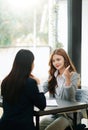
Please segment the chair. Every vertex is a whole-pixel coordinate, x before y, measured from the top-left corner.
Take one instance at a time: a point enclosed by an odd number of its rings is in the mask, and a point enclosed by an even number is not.
[[[76,100],[79,102],[86,102],[88,105],[88,90],[86,89],[77,89],[76,94]],[[84,121],[88,122],[87,120],[88,118],[88,109],[85,110],[87,111],[83,110],[81,111],[82,115],[82,118],[80,118],[84,120],[83,122],[86,122]],[[83,119],[83,118],[84,118],[85,119]],[[88,129],[88,128],[87,127],[87,129]]]
[[[88,105],[88,90],[86,89],[77,89],[76,94],[76,100],[80,102],[86,102]]]

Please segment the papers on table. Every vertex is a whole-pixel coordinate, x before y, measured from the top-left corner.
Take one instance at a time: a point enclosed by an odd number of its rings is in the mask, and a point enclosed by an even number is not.
[[[57,101],[56,103],[56,99],[46,99],[46,102],[47,106],[58,106]]]

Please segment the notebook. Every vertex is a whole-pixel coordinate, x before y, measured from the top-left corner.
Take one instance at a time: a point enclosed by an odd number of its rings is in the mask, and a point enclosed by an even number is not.
[[[47,99],[46,102],[47,106],[58,106],[58,105],[55,99]]]

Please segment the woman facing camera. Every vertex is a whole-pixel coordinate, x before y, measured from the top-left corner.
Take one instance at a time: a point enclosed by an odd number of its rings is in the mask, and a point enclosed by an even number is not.
[[[77,100],[75,98],[76,90],[78,87],[80,79],[80,77],[76,70],[76,69],[72,62],[70,58],[64,49],[60,48],[61,49],[56,49],[52,52],[49,62],[49,68],[50,66],[49,73],[49,77],[48,81],[44,83],[43,88],[44,88],[44,92],[45,92],[49,91],[50,97],[52,97],[56,98],[56,100],[62,99],[64,100],[73,101]],[[68,123],[65,117],[65,116],[57,114],[58,115],[51,115],[42,120],[40,126],[41,130],[45,129],[46,130],[64,130],[68,125]],[[64,122],[64,126],[63,124]],[[59,125],[56,125],[57,124]]]

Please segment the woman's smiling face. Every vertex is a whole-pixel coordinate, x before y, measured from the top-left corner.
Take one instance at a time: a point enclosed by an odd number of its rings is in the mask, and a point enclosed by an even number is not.
[[[52,62],[53,66],[58,70],[60,71],[61,70],[65,69],[64,62],[64,57],[60,55],[55,54],[54,56],[53,54]]]

